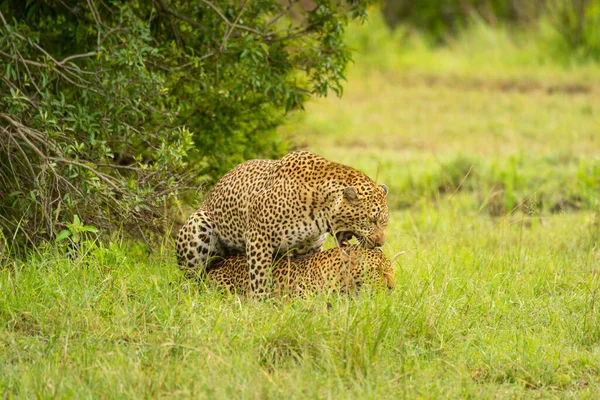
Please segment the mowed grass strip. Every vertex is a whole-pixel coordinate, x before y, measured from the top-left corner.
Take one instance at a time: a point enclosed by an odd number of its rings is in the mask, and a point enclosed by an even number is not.
[[[308,106],[306,113],[294,117],[283,132],[301,148],[309,148],[333,160],[352,165],[389,186],[391,190],[390,203],[392,207],[400,208],[435,202],[445,195],[467,194],[454,202],[468,212],[487,212],[492,215],[503,215],[525,202],[537,210],[550,213],[597,209],[600,184],[600,92],[578,93],[551,93],[535,90],[522,92],[487,86],[465,87],[415,81],[405,84],[401,70],[395,73],[396,80],[388,78],[389,74],[356,66],[349,78],[347,89],[342,99],[332,97],[315,101]]]

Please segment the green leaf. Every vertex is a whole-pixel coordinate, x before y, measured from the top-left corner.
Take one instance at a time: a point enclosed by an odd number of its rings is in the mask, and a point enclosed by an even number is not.
[[[70,230],[66,229],[64,229],[58,233],[56,237],[55,242],[58,243],[71,236],[72,234]]]
[[[86,24],[84,24],[80,23],[77,28],[76,31],[76,42],[81,42],[85,34],[86,28]]]
[[[88,225],[84,226],[81,229],[82,232],[87,232],[98,233],[99,231],[96,227]]]

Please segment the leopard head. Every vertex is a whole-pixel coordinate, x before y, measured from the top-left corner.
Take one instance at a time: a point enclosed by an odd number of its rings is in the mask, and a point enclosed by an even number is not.
[[[391,261],[388,259],[380,248],[370,249],[363,249],[353,246],[351,247],[354,257],[350,262],[351,268],[351,273],[354,280],[354,285],[359,287],[365,284],[375,288],[379,288],[391,290],[395,287],[394,273]]]
[[[385,232],[388,222],[387,189],[386,185],[377,185],[373,183],[368,184],[347,186],[342,191],[334,210],[331,221],[331,232],[340,244],[353,237],[357,237],[360,243],[367,248],[381,247],[385,242]]]
[[[378,276],[383,276],[383,280],[387,289],[391,290],[395,288],[394,269],[393,271],[392,263],[381,251],[381,255],[379,257],[380,262],[377,266],[377,271],[380,275]]]

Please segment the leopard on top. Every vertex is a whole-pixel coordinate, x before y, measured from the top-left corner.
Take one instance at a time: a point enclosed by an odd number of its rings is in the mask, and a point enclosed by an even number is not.
[[[273,284],[273,291],[276,296],[302,296],[308,292],[333,291],[350,294],[358,292],[363,285],[379,288],[393,289],[395,285],[394,274],[390,260],[386,257],[381,249],[366,249],[354,245],[330,249],[305,258],[296,260],[282,259],[272,268]],[[211,264],[207,273],[207,283],[211,286],[217,287],[225,291],[246,295],[250,289],[247,258],[243,254],[216,260]]]
[[[225,257],[237,254],[247,254],[251,296],[262,296],[267,294],[270,280],[269,268],[277,254],[292,254],[296,259],[320,252],[328,232],[340,240],[355,235],[367,249],[383,245],[385,241],[385,230],[388,222],[387,187],[377,184],[364,174],[350,167],[329,161],[309,151],[295,151],[278,160],[251,160],[238,165],[222,177],[207,195],[201,208],[190,217],[180,230],[177,241],[177,253],[179,266],[190,276],[202,274],[215,256]]]

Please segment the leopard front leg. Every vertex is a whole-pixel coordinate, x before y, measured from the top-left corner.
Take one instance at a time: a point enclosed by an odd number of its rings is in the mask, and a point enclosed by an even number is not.
[[[184,271],[186,277],[191,278],[203,273],[214,256],[218,255],[218,237],[208,212],[201,209],[190,216],[179,232],[177,240],[177,258],[179,267]]]
[[[248,269],[250,288],[250,296],[256,298],[264,298],[269,294],[271,285],[271,268],[273,260],[273,248],[271,241],[270,235],[266,234],[255,229],[252,229],[247,232],[246,239],[246,254],[248,262]]]

